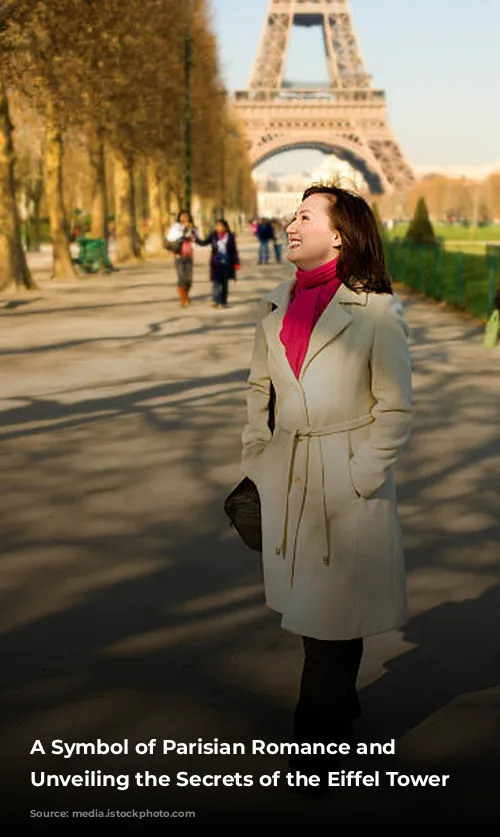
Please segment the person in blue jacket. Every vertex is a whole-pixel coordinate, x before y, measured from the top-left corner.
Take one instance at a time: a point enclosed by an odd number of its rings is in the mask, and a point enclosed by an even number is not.
[[[258,223],[256,231],[256,235],[259,242],[258,259],[258,264],[269,264],[270,254],[270,242],[275,240],[275,235],[273,227],[269,220],[265,218],[261,218]]]

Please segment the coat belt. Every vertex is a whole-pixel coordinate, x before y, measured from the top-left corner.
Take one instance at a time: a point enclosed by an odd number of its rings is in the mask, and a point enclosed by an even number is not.
[[[309,444],[309,439],[354,430],[372,423],[374,419],[370,413],[360,417],[318,428],[305,427],[293,429],[286,428],[279,424],[278,429],[293,436],[293,441],[287,483],[287,496],[282,540],[281,547],[276,549],[277,554],[281,554],[284,559],[286,555],[289,511],[289,496],[292,483],[297,445],[299,441],[306,440]],[[321,539],[321,549],[323,561],[328,566],[330,557],[329,530],[324,475],[323,451],[320,444],[319,451],[321,463],[321,472],[322,482],[321,489],[323,508],[323,524],[322,531],[318,534]],[[304,492],[308,489],[305,485]]]

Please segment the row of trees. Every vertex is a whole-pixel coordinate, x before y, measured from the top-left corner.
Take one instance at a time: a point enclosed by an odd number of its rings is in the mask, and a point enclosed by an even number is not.
[[[424,198],[430,214],[435,221],[446,222],[458,220],[467,222],[472,225],[491,223],[500,218],[500,171],[480,182],[470,180],[464,177],[458,178],[450,178],[439,174],[429,175],[420,180],[406,191],[385,195],[379,201],[380,212],[384,218],[409,218],[413,215],[419,198]]]
[[[14,281],[18,286],[33,287],[21,240],[21,216],[34,219],[35,228],[43,207],[48,215],[53,249],[53,276],[58,280],[75,276],[69,248],[69,209],[82,200],[91,213],[93,237],[107,238],[109,213],[115,216],[116,255],[118,262],[141,256],[138,228],[138,187],[147,206],[151,240],[159,249],[168,209],[179,209],[185,200],[185,97],[186,45],[190,48],[191,172],[193,194],[203,207],[223,206],[222,182],[230,200],[245,211],[254,211],[255,195],[243,134],[231,111],[221,82],[216,42],[204,0],[56,0],[0,0],[0,288]],[[228,188],[226,173],[231,177],[232,188]]]

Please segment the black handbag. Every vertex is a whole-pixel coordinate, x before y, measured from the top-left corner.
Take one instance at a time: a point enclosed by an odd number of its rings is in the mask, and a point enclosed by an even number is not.
[[[174,241],[169,241],[165,238],[164,245],[165,249],[177,255],[180,255],[183,239],[181,238]]]
[[[253,550],[262,552],[261,506],[258,490],[254,482],[245,476],[242,480],[224,501],[224,510],[230,520],[231,525],[235,528],[246,546]],[[271,383],[268,424],[270,431],[274,432],[275,396],[275,391]]]

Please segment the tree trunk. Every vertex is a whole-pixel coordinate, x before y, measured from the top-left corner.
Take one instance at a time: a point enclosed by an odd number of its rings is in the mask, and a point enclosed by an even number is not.
[[[114,171],[116,230],[116,259],[119,263],[142,256],[140,240],[138,235],[136,223],[135,189],[133,173],[133,161],[131,156],[116,150]]]
[[[10,118],[7,94],[2,81],[0,81],[0,290],[14,283],[19,288],[36,289],[36,285],[31,276],[22,243],[19,214],[16,200],[14,174],[14,155],[12,137],[12,125]]]
[[[69,241],[63,196],[63,141],[61,131],[55,113],[53,104],[49,101],[46,111],[46,130],[44,164],[46,193],[49,212],[50,229],[53,251],[53,279],[61,280],[77,278],[72,262],[69,247]]]
[[[148,163],[148,187],[150,228],[149,245],[149,252],[154,255],[160,254],[163,248],[164,233],[162,207],[161,190],[161,181],[157,163],[151,159]]]
[[[166,184],[165,193],[165,199],[167,222],[170,224],[172,220],[172,196],[173,192],[169,179]]]
[[[108,240],[108,204],[106,184],[106,176],[105,151],[102,130],[98,129],[93,131],[90,140],[89,155],[92,177],[92,238]]]
[[[40,221],[40,211],[44,188],[43,173],[43,162],[41,158],[38,163],[36,175],[30,186],[30,190],[28,194],[30,207],[26,224],[29,235],[30,242],[27,246],[27,251],[39,252],[41,248]]]

